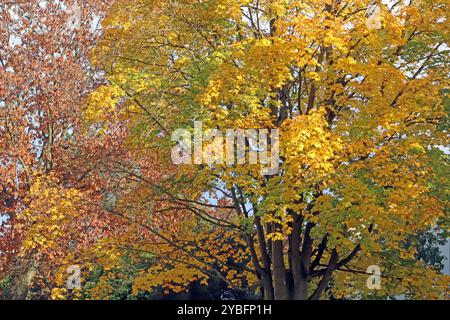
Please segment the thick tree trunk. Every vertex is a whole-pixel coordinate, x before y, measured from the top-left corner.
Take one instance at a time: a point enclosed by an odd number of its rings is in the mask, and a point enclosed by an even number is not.
[[[286,279],[286,272],[284,263],[283,246],[283,241],[272,241],[272,254],[273,274],[274,292],[274,296],[276,300],[288,300],[288,289]]]
[[[270,274],[268,274],[262,280],[261,279],[264,292],[263,290],[263,299],[266,300],[274,300],[275,298],[274,294],[274,290],[272,282],[272,278]]]
[[[292,299],[297,300],[306,300],[307,285],[306,280],[302,273],[302,263],[300,251],[301,241],[301,229],[302,219],[296,216],[294,216],[292,232],[289,245],[290,247],[290,254],[291,268],[292,276],[294,284],[291,296]]]

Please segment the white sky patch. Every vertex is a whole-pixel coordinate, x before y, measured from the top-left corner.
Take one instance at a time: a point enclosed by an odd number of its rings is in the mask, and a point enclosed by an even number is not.
[[[18,46],[22,45],[22,41],[20,37],[14,34],[11,34],[9,38],[9,40],[8,45],[13,48],[16,46]]]

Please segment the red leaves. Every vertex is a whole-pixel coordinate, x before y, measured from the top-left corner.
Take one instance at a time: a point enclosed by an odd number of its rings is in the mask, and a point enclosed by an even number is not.
[[[27,225],[18,228],[16,215],[26,208],[29,189],[36,174],[45,174],[51,173],[67,186],[78,188],[77,180],[81,167],[88,167],[82,153],[90,149],[83,146],[90,141],[78,137],[84,129],[81,121],[84,96],[94,84],[88,77],[89,67],[88,54],[99,32],[92,27],[101,15],[107,1],[74,1],[44,2],[37,0],[0,3],[0,191],[0,221],[3,221],[0,231],[0,270],[11,269],[12,258],[16,256],[22,244],[22,232],[27,232]],[[64,9],[71,6],[78,9],[76,27],[68,28],[68,22],[74,13]],[[54,258],[67,252],[70,240],[68,236],[59,252],[52,252],[47,257]],[[80,227],[87,228],[90,223],[79,223]],[[35,258],[46,259],[45,254],[39,254]],[[72,159],[77,159],[69,167],[66,163]],[[80,237],[80,242],[86,241]]]

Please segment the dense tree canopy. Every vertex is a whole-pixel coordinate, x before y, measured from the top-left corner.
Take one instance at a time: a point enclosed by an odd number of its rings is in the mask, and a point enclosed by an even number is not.
[[[34,269],[53,275],[45,286],[53,291],[53,298],[112,298],[121,296],[140,298],[181,293],[216,282],[241,297],[259,296],[265,299],[385,298],[400,295],[410,298],[448,298],[449,277],[440,273],[423,250],[427,238],[448,230],[448,84],[448,1],[302,0],[118,0],[110,7],[87,2],[72,32],[51,32],[50,25],[60,31],[69,7],[40,8],[40,1],[1,7],[0,37],[7,49],[0,49],[0,139],[1,209],[11,215],[0,242],[15,249],[1,249],[3,265],[18,269],[7,257],[33,255]],[[171,135],[179,128],[192,132],[200,121],[204,130],[253,129],[279,130],[279,141],[266,137],[267,150],[272,157],[279,152],[274,173],[261,170],[268,163],[224,162],[204,149],[194,165],[177,165],[172,161],[174,142]],[[82,289],[71,293],[65,287],[67,265],[80,264],[88,276]],[[367,288],[367,267],[376,264],[383,274],[380,290]],[[205,149],[225,150],[212,136],[205,138]],[[94,25],[105,9],[101,38],[97,41]],[[48,16],[39,32],[32,17],[34,12]],[[256,147],[247,139],[244,144],[249,157]],[[48,259],[58,259],[57,267],[49,268]],[[16,27],[19,41],[9,35]]]

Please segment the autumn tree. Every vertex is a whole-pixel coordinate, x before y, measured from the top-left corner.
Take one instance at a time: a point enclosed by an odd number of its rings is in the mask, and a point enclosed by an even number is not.
[[[0,269],[11,281],[10,298],[31,298],[33,287],[38,287],[40,297],[48,297],[51,288],[53,298],[113,298],[113,281],[127,278],[123,271],[131,264],[139,271],[133,276],[132,297],[157,289],[165,294],[182,292],[194,283],[206,284],[214,278],[241,294],[257,289],[265,299],[303,299],[369,297],[381,298],[401,294],[409,298],[444,298],[450,280],[428,265],[420,234],[432,229],[448,231],[446,155],[448,99],[448,70],[447,1],[399,1],[387,4],[364,0],[277,1],[221,0],[214,1],[118,0],[103,22],[104,36],[92,56],[94,71],[87,53],[96,41],[105,3],[101,1],[15,1],[0,4],[0,44],[0,213],[4,217],[1,226]],[[197,165],[178,166],[172,162],[172,133],[178,128],[192,129],[194,121],[202,121],[204,129],[276,129],[280,130],[278,172],[261,171],[263,164],[223,164],[205,151]],[[65,287],[66,267],[71,264],[81,264],[86,272],[102,271],[84,292],[68,292]],[[381,291],[371,292],[366,287],[368,265],[379,265],[383,276]],[[246,141],[247,152],[255,147]]]
[[[267,1],[233,0],[204,1],[122,0],[115,4],[104,21],[105,36],[97,48],[93,62],[104,71],[107,83],[93,93],[85,113],[87,121],[101,126],[113,119],[125,119],[134,134],[131,144],[145,146],[146,153],[155,153],[170,166],[170,135],[176,128],[191,128],[194,120],[202,120],[205,127],[221,130],[259,128],[280,130],[280,171],[273,175],[260,175],[261,165],[227,165],[219,164],[180,167],[169,188],[146,180],[138,173],[133,174],[144,186],[176,203],[189,203],[196,210],[215,206],[214,214],[198,215],[209,230],[232,232],[235,243],[244,243],[255,285],[261,288],[265,299],[319,299],[326,292],[334,297],[405,295],[409,297],[439,298],[445,295],[449,280],[415,259],[417,245],[411,245],[412,236],[431,227],[448,228],[447,198],[436,190],[435,180],[445,183],[439,188],[448,188],[442,171],[431,164],[447,161],[441,149],[447,142],[448,82],[448,1],[395,1],[386,5],[380,1],[354,0]],[[177,236],[156,234],[157,238],[164,237],[167,249],[156,252],[166,260],[173,252],[184,253],[172,258],[173,273],[161,278],[185,284],[186,275],[175,271],[185,265],[197,277],[208,274],[214,266],[206,263],[203,250],[193,250]],[[382,290],[371,292],[365,286],[368,265],[379,265],[383,274]],[[150,270],[140,287],[160,281],[158,270]],[[207,192],[218,195],[218,205],[202,196]],[[219,250],[222,242],[212,240],[208,248]],[[220,229],[211,227],[213,222],[221,222]]]
[[[93,223],[95,215],[85,207],[80,211],[81,201],[91,197],[95,184],[85,180],[82,172],[88,169],[86,154],[95,155],[89,149],[103,143],[102,150],[106,150],[104,141],[95,141],[94,135],[83,134],[81,112],[85,94],[94,88],[95,79],[89,72],[88,52],[98,34],[98,24],[105,6],[103,1],[26,1],[0,2],[0,219],[1,223],[0,244],[0,270],[2,281],[9,281],[8,299],[21,299],[32,297],[31,288],[36,288],[38,297],[48,297],[54,276],[54,268],[60,264],[64,258],[73,254],[74,250],[99,234],[101,229]]]

